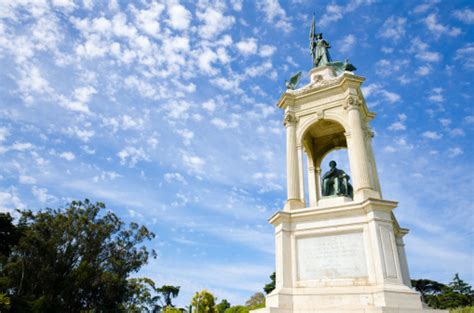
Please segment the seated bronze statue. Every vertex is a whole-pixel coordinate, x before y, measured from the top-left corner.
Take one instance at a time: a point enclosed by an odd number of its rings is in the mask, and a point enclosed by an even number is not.
[[[333,159],[329,164],[331,169],[323,175],[322,179],[322,196],[344,196],[352,198],[353,196],[353,186],[349,183],[350,177],[344,171],[336,168],[337,163]]]

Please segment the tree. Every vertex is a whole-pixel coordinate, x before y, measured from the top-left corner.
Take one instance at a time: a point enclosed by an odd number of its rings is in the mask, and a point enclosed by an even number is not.
[[[220,303],[216,305],[216,307],[217,313],[223,313],[231,306],[229,302],[225,299],[223,299]]]
[[[473,294],[471,286],[463,281],[456,273],[452,282],[447,285],[430,280],[423,279],[417,280],[412,280],[412,284],[416,290],[420,292],[424,301],[431,307],[438,309],[450,309],[468,306],[473,304]]]
[[[275,288],[276,274],[274,271],[270,276],[271,282],[265,285],[263,289],[264,289],[265,293],[268,294],[272,292]]]
[[[200,313],[217,313],[216,307],[215,304],[215,298],[210,292],[206,290],[202,290],[201,292],[197,292],[193,298],[192,301],[192,305],[195,309],[195,312]]]
[[[250,299],[246,301],[245,305],[250,308],[253,309],[254,309],[266,306],[265,305],[265,297],[263,293],[259,292],[258,292],[253,295],[252,295]]]
[[[180,287],[181,286],[176,286],[164,285],[161,287],[156,289],[157,293],[161,294],[163,296],[164,300],[164,306],[167,307],[175,307],[172,303],[172,299],[177,297],[179,293]]]
[[[86,199],[85,201],[73,201],[64,209],[46,209],[34,213],[30,210],[18,211],[20,215],[17,227],[21,232],[18,242],[12,248],[0,277],[2,283],[0,292],[11,297],[11,312],[66,312],[105,311],[124,312],[133,303],[136,291],[142,291],[143,284],[137,286],[137,281],[129,280],[130,274],[137,272],[148,260],[150,255],[155,256],[154,250],[150,251],[142,244],[155,236],[145,227],[132,222],[127,226],[112,212],[100,212],[106,208],[102,202],[93,203]]]
[[[233,306],[227,309],[226,309],[225,313],[249,313],[249,308],[245,306],[237,305],[238,306]]]
[[[418,280],[411,280],[411,283],[414,288],[421,294],[422,301],[429,305],[432,300],[435,296],[440,294],[446,287],[447,286],[443,284],[432,280],[424,279],[420,279]]]
[[[0,271],[2,271],[6,264],[11,253],[12,248],[17,244],[20,237],[20,231],[13,223],[13,219],[10,213],[0,213]],[[10,296],[5,292],[9,282],[8,278],[3,275],[0,275],[0,313],[9,310],[11,302]]]

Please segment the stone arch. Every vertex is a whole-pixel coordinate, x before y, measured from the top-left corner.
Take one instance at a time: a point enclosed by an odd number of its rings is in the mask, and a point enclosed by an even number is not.
[[[312,116],[308,119],[303,122],[298,128],[297,135],[297,145],[303,144],[303,140],[309,129],[316,123],[322,120],[326,120],[335,122],[341,125],[347,133],[349,128],[346,121],[346,120],[341,117],[340,114],[336,114],[331,112],[325,112],[320,114],[316,114]]]

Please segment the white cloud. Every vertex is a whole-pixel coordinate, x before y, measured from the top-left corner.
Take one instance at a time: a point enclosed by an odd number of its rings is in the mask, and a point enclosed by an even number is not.
[[[345,36],[341,40],[337,42],[338,50],[342,53],[346,53],[352,51],[356,43],[356,38],[353,34],[349,34]]]
[[[439,132],[431,131],[426,131],[422,133],[422,136],[426,138],[434,140],[438,140],[442,138],[442,134],[437,133]]]
[[[56,200],[56,197],[52,196],[53,195],[48,194],[48,189],[46,188],[40,188],[36,186],[33,186],[32,188],[32,192],[33,194],[37,199],[39,201],[42,203],[46,203],[47,202]]]
[[[416,54],[416,56],[419,59],[423,61],[430,62],[437,62],[441,60],[441,54],[437,52],[423,51],[420,52]]]
[[[183,141],[184,145],[189,145],[194,137],[194,132],[193,132],[188,129],[179,129],[175,131],[183,138]]]
[[[202,171],[205,164],[206,164],[205,160],[197,156],[188,154],[189,153],[183,152],[182,156],[182,160],[185,166],[197,172],[201,172]]]
[[[148,161],[149,159],[148,155],[145,152],[142,148],[137,148],[130,146],[128,146],[123,149],[117,153],[117,155],[120,159],[120,163],[123,165],[128,164],[129,167],[133,167],[140,161]]]
[[[64,152],[60,154],[59,153],[59,157],[64,159],[68,161],[71,161],[75,159],[75,157],[74,153],[67,151],[69,152]]]
[[[455,37],[461,34],[461,30],[460,29],[456,27],[452,27],[444,25],[438,22],[438,18],[436,14],[432,13],[427,16],[424,20],[424,22],[427,27],[435,36],[435,37],[439,37],[443,35],[451,36]]]
[[[442,102],[444,101],[444,97],[442,93],[443,93],[443,89],[438,87],[439,88],[433,88],[429,97],[428,98],[430,101],[435,102]]]
[[[397,41],[404,37],[406,29],[407,19],[403,17],[399,17],[391,16],[383,23],[382,28],[379,32],[380,36],[392,40]]]
[[[167,11],[169,18],[167,22],[173,29],[180,30],[185,30],[189,27],[191,20],[192,17],[190,12],[182,5],[178,3],[173,3],[168,6]]]
[[[454,128],[449,131],[449,135],[453,137],[460,137],[465,135],[465,132],[460,128]]]
[[[169,183],[178,182],[184,185],[186,185],[188,184],[184,177],[179,173],[175,172],[173,173],[165,173],[164,176],[163,175],[165,181]]]
[[[34,65],[27,65],[29,66],[20,70],[20,78],[17,82],[20,90],[23,95],[23,99],[25,103],[30,104],[34,101],[34,97],[33,93],[44,94],[49,94],[53,93],[53,89],[51,88],[48,80],[43,77],[38,67]]]
[[[258,0],[256,4],[258,10],[263,12],[265,15],[265,19],[267,23],[274,24],[275,27],[280,29],[287,33],[291,32],[293,29],[293,27],[290,20],[287,16],[285,10],[281,6],[278,0]]]
[[[463,63],[466,69],[473,70],[474,70],[474,43],[467,43],[461,48],[457,50],[456,49],[456,53],[455,60],[461,60]]]
[[[333,3],[326,5],[325,12],[319,21],[319,25],[324,26],[330,25],[331,23],[336,22],[343,18],[345,14],[355,11],[360,5],[369,5],[376,1],[370,0],[357,0],[353,1],[349,1],[345,6],[338,5]]]
[[[469,8],[465,8],[461,10],[455,10],[452,15],[461,21],[467,24],[474,24],[474,10],[472,10]]]
[[[214,118],[211,120],[211,124],[215,125],[217,128],[222,129],[235,128],[240,125],[239,124],[238,120],[238,116],[234,114],[232,114],[230,120],[227,120],[227,121],[220,118]]]
[[[468,124],[474,124],[474,115],[469,115],[465,117],[464,118],[464,122]]]
[[[152,2],[148,9],[138,10],[135,13],[135,17],[137,21],[138,27],[143,31],[149,35],[155,37],[159,35],[160,29],[160,24],[159,22],[160,16],[165,7],[162,3]]]
[[[202,106],[204,109],[211,113],[213,113],[216,107],[216,102],[212,99],[210,99],[210,100],[203,103]]]
[[[455,147],[453,148],[449,148],[448,151],[448,156],[452,158],[454,158],[455,157],[463,154],[463,149],[462,149],[459,147]]]
[[[36,179],[33,177],[26,175],[20,175],[19,178],[19,182],[22,184],[34,184],[36,183]]]
[[[391,130],[397,131],[398,130],[405,130],[406,128],[405,124],[403,123],[407,118],[408,117],[404,114],[398,114],[399,121],[391,124],[388,129]]]
[[[236,46],[239,52],[243,54],[244,55],[248,55],[255,54],[257,51],[257,40],[254,38],[249,38],[242,40],[237,43]]]
[[[276,47],[271,45],[262,45],[259,50],[259,55],[262,57],[268,57],[272,56],[275,52],[276,51]]]
[[[405,130],[406,128],[406,127],[402,122],[398,121],[399,122],[395,122],[390,125],[388,129],[391,130]]]
[[[16,151],[23,151],[30,150],[34,148],[34,145],[30,143],[19,142],[15,142],[15,143],[11,145],[10,149]]]
[[[230,2],[232,6],[232,8],[236,11],[241,11],[243,6],[243,0],[230,0]]]
[[[425,76],[431,73],[431,67],[428,65],[424,65],[426,66],[419,66],[415,72],[417,75],[421,76]]]
[[[199,26],[199,30],[198,32],[200,36],[206,39],[211,39],[215,38],[220,34],[231,27],[235,23],[235,18],[232,16],[225,16],[221,10],[217,7],[207,6],[204,11],[198,11],[196,14],[199,20],[204,24]]]
[[[396,93],[385,90],[381,85],[377,83],[373,83],[361,88],[365,97],[368,98],[374,96],[379,96],[383,97],[383,99],[390,103],[394,103],[400,101],[401,97]]]
[[[218,58],[218,55],[212,50],[208,48],[207,49],[200,53],[198,57],[198,65],[201,70],[203,70],[206,74],[213,75],[217,74],[218,70],[212,66],[212,63],[216,62]]]
[[[26,206],[21,199],[16,188],[14,186],[4,189],[0,189],[0,212],[8,212],[13,213],[14,209],[18,209],[23,210],[27,207]]]
[[[95,135],[95,131],[91,129],[80,129],[76,126],[72,126],[74,127],[68,127],[68,128],[64,130],[67,134],[78,137],[81,141],[86,142],[87,142]]]
[[[431,1],[426,1],[423,3],[415,7],[412,12],[418,14],[426,12],[428,10],[441,1],[439,0],[429,0]]]
[[[76,88],[74,91],[74,95],[75,99],[81,102],[85,103],[89,102],[93,94],[94,94],[98,91],[96,89],[91,86],[88,86],[84,87]]]
[[[9,135],[10,134],[8,129],[5,127],[0,127],[0,143],[6,140],[6,139]]]
[[[450,125],[452,123],[451,119],[443,118],[439,120],[442,125],[442,126],[446,127]]]

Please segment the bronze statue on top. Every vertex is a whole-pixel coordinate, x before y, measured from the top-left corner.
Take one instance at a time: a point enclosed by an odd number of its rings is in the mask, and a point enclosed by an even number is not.
[[[353,186],[349,183],[350,177],[344,171],[336,168],[337,164],[333,159],[329,164],[331,169],[323,175],[322,180],[322,196],[344,196],[348,197],[353,198]]]
[[[318,67],[326,65],[333,67],[337,72],[349,71],[351,72],[356,70],[355,66],[354,66],[348,62],[347,58],[344,63],[339,61],[333,62],[329,53],[330,43],[323,39],[323,33],[316,33],[315,20],[314,13],[310,30],[310,49],[313,63],[313,67]]]

